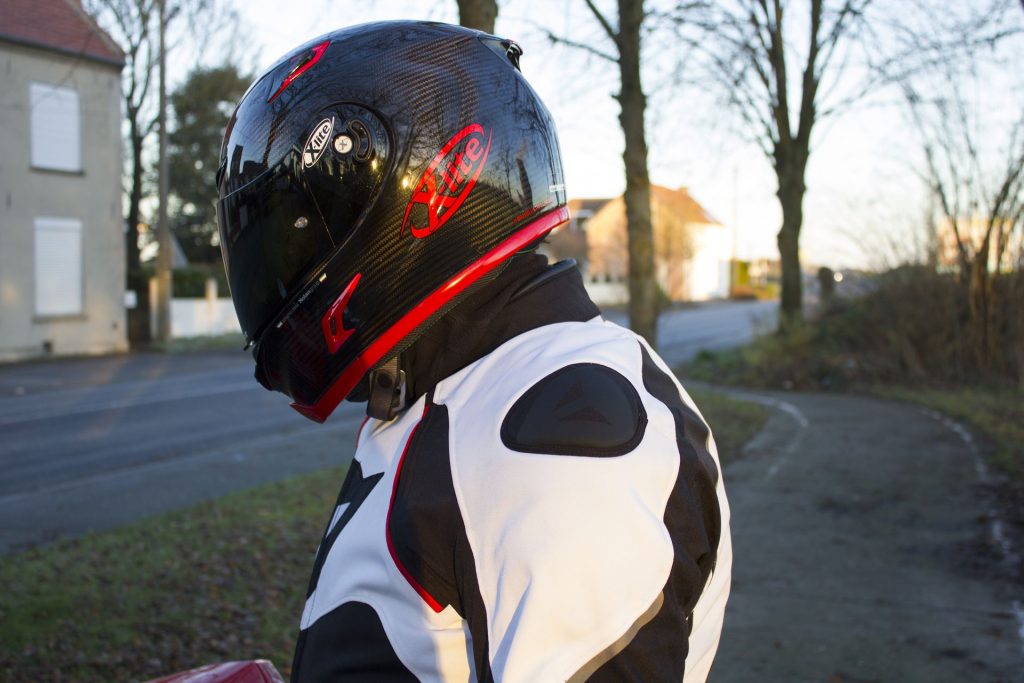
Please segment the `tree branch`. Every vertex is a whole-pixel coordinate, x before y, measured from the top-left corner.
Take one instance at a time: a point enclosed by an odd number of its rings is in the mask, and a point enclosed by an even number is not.
[[[551,44],[561,44],[572,48],[579,49],[607,61],[614,63],[618,63],[618,58],[589,44],[576,41],[556,35],[548,29],[538,25],[536,26],[544,33]]]
[[[586,4],[605,32],[609,36],[618,49],[620,40],[618,32],[616,32],[608,21],[596,6],[592,0],[584,0]]]
[[[781,0],[773,0],[772,10],[775,14],[770,14],[765,0],[761,0],[761,4],[764,9],[766,17],[766,23],[769,33],[769,60],[774,78],[774,89],[772,107],[773,115],[780,142],[784,144],[792,139],[792,131],[790,125],[788,95],[788,82],[782,26],[783,18],[783,11]]]

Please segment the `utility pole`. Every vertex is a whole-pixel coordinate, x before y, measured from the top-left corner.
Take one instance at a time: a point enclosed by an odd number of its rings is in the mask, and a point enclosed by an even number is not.
[[[166,10],[166,0],[159,0],[159,143],[158,154],[159,198],[158,231],[159,250],[156,264],[157,284],[157,339],[164,342],[171,339],[171,313],[172,281],[171,275],[172,259],[172,249],[168,218],[167,200],[168,194],[167,119],[166,52],[165,38],[167,21]]]
[[[734,163],[732,177],[732,212],[731,221],[732,225],[731,238],[731,257],[734,262],[738,262],[738,183],[739,168],[738,163]]]
[[[732,206],[731,229],[731,253],[728,278],[729,296],[731,297],[739,282],[740,266],[738,254],[738,183],[739,168],[738,163],[734,162],[732,177]]]

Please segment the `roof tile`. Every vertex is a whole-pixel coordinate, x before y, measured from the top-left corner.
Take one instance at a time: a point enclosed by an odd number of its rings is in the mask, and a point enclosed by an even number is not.
[[[3,0],[0,4],[0,39],[4,38],[119,65],[124,64],[124,55],[113,40],[94,22],[82,8],[78,0]]]

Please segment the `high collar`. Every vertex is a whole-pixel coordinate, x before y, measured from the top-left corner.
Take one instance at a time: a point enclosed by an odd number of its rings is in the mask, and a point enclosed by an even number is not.
[[[433,390],[438,382],[489,353],[505,342],[524,332],[545,325],[561,322],[590,320],[601,313],[586,293],[579,271],[575,266],[564,263],[549,266],[545,256],[532,253],[515,257],[496,279],[453,308],[401,355],[401,367],[406,373],[408,403]]]

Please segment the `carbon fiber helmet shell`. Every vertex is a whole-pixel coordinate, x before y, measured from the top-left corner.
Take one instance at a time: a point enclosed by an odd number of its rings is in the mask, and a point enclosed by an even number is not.
[[[227,126],[218,175],[218,218],[222,253],[235,306],[246,340],[253,345],[259,382],[292,398],[297,411],[322,422],[370,370],[395,355],[474,286],[493,276],[510,257],[568,219],[559,148],[551,115],[518,70],[519,47],[510,41],[460,27],[427,22],[380,22],[338,30],[295,49],[260,76],[243,96]]]

